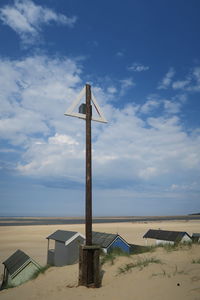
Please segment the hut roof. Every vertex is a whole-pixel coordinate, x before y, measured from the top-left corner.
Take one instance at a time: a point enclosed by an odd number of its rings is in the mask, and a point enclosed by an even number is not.
[[[76,237],[80,236],[84,239],[85,239],[84,235],[81,234],[81,233],[73,231],[58,230],[56,231],[52,234],[47,237],[47,239],[51,239],[57,241],[65,243],[65,245],[67,245],[73,241]]]
[[[65,242],[70,239],[76,234],[78,233],[74,231],[56,230],[58,231],[56,231],[52,234],[47,237],[47,239],[50,239],[58,241]]]
[[[116,234],[107,233],[99,232],[94,232],[93,230],[92,235],[92,243],[96,245],[100,245],[101,247],[106,248],[120,235]],[[57,230],[52,234],[47,237],[47,239],[51,239],[57,241],[63,242],[66,244],[74,239],[75,237],[80,235],[81,236],[85,239],[85,237],[81,234],[77,232],[73,231]],[[120,237],[127,245],[129,245],[124,239]]]
[[[98,245],[99,245],[104,248],[106,248],[119,236],[118,234],[114,234],[99,232],[92,232],[92,243]],[[121,237],[120,238],[123,240]],[[126,243],[125,240],[124,242]]]
[[[13,254],[6,260],[3,263],[7,269],[11,276],[19,270],[22,266],[32,260],[31,259],[27,254],[20,250],[18,250]]]
[[[144,238],[150,238],[154,239],[170,241],[177,242],[181,241],[184,235],[188,235],[188,237],[190,237],[188,233],[186,232],[173,231],[159,230],[150,229],[143,237]]]

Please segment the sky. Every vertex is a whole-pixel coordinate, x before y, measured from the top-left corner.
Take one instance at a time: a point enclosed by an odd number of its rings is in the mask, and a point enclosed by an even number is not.
[[[92,122],[93,192],[93,216],[131,216],[176,215],[200,212],[200,77],[200,2],[196,0],[137,0],[111,1],[71,0],[1,0],[0,5],[0,195],[0,216],[83,216],[85,204],[85,121],[63,115],[86,84],[91,84],[92,91],[109,123]]]

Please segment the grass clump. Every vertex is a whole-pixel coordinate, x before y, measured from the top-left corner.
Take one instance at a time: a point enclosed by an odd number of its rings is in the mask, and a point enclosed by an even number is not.
[[[106,254],[102,255],[101,260],[101,265],[103,265],[108,262],[110,262],[111,265],[113,265],[116,258],[116,256],[112,253],[108,253],[110,254]]]
[[[39,274],[43,273],[41,274],[45,273],[45,272],[50,266],[51,265],[46,265],[42,267],[41,266],[38,270],[37,269],[34,273],[30,278],[25,281],[21,281],[23,282],[17,284],[13,284],[11,283],[0,286],[0,290],[6,289],[10,289],[25,283],[26,282],[33,279],[37,278],[39,275]]]
[[[174,276],[178,274],[188,274],[183,270],[178,270],[177,264],[176,266],[175,264],[175,269],[173,273],[173,277]]]
[[[158,248],[162,248],[166,251],[169,252],[173,251],[177,251],[179,249],[179,245],[177,244],[172,244],[168,243],[164,244],[160,243],[162,244],[158,244],[157,246]]]
[[[37,278],[40,274],[44,274],[46,270],[50,268],[50,264],[49,266],[48,264],[44,266],[39,268],[33,275],[32,278],[33,279]]]
[[[171,276],[181,275],[179,274],[187,275],[188,273],[186,271],[182,270],[178,270],[178,268],[176,264],[175,266],[175,270],[173,272],[169,273],[165,272],[167,271],[165,270],[163,268],[161,273],[154,273],[153,272],[152,277],[155,276],[161,276],[165,277],[165,276],[169,278],[173,277]]]
[[[158,248],[162,248],[168,252],[180,250],[190,250],[192,246],[192,242],[186,242],[182,243],[177,243],[173,244],[167,243],[162,243],[155,245],[144,246],[138,245],[130,245],[131,247],[131,255],[138,254],[146,253],[149,252],[153,252]]]
[[[157,276],[161,276],[165,277],[165,276],[169,278],[171,278],[171,274],[167,273],[166,270],[162,269],[162,272],[160,273],[154,273],[153,272],[152,277]]]
[[[194,264],[200,264],[200,258],[198,259],[193,259],[192,262]]]
[[[190,250],[192,246],[192,242],[182,242],[184,243],[180,243],[168,244],[169,243],[165,244],[161,244],[157,245],[157,247],[161,247],[167,251],[168,252],[182,250]]]
[[[119,248],[116,248],[114,249],[108,253],[106,254],[102,254],[101,259],[101,265],[105,264],[106,263],[110,262],[111,265],[113,265],[117,257],[121,256],[125,256],[129,257],[130,255],[130,254],[123,251]]]
[[[156,250],[157,246],[153,245],[147,246],[133,245],[131,248],[131,255],[146,253],[150,252],[154,252]]]
[[[148,258],[144,259],[140,259],[135,263],[130,263],[123,266],[118,269],[118,274],[124,274],[131,271],[134,268],[139,268],[141,271],[144,267],[148,266],[148,265],[153,263],[160,264],[162,263],[160,259],[152,258]]]

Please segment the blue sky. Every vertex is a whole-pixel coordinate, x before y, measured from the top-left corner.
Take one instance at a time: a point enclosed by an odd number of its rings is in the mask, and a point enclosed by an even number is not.
[[[196,0],[188,1],[156,0],[116,1],[68,1],[64,0],[32,1],[8,1],[2,0],[0,4],[0,115],[0,203],[2,216],[84,216],[85,148],[85,125],[83,120],[63,116],[66,110],[87,82],[92,85],[92,90],[108,121],[108,125],[94,122],[92,126],[93,140],[93,215],[163,215],[186,214],[200,211],[199,191],[200,179],[200,126],[199,122],[200,96],[200,2]]]

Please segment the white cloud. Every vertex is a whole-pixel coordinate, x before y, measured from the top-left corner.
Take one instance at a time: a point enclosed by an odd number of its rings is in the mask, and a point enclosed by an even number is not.
[[[57,59],[59,58],[50,59],[45,56],[36,56],[34,57],[29,57],[23,60],[12,61],[4,60],[0,60],[0,83],[2,87],[0,93],[1,115],[0,126],[1,136],[9,139],[19,144],[28,142],[29,138],[29,134],[39,133],[48,135],[51,127],[59,129],[59,133],[64,132],[64,124],[60,120],[70,102],[75,96],[76,87],[81,83],[80,74],[80,69],[75,62],[69,59]],[[73,124],[74,120],[71,120],[71,129],[73,132]]]
[[[188,84],[189,86],[190,80],[184,80],[182,81],[177,81],[173,82],[172,86],[174,90],[175,89],[184,89]]]
[[[60,134],[56,133],[55,136],[49,138],[49,144],[61,145],[65,144],[70,145],[77,145],[79,144],[76,140],[69,136],[62,134]]]
[[[0,9],[0,18],[4,24],[9,26],[17,33],[18,33],[24,44],[28,44],[33,43],[38,37],[43,25],[48,25],[53,22],[59,24],[65,25],[69,27],[73,27],[77,19],[75,16],[71,17],[68,17],[62,14],[58,14],[51,9],[36,4],[30,0],[15,0],[13,5],[7,5]]]
[[[190,85],[186,87],[187,92],[188,91],[195,92],[199,92],[200,90],[200,67],[196,67],[194,68],[193,68],[192,72],[193,73],[188,76],[190,80]]]
[[[151,95],[147,97],[147,101],[140,107],[139,111],[143,114],[152,114],[152,113],[157,111],[157,109],[164,110],[165,113],[168,114],[175,114],[179,113],[182,107],[183,102],[186,100],[185,95],[180,95],[175,97],[171,97],[173,98],[169,100],[168,99],[164,99],[155,94],[156,95]]]
[[[172,83],[172,88],[175,90],[182,90],[186,92],[199,92],[200,90],[200,67],[193,67],[195,68],[191,69],[190,73],[186,75],[184,79],[180,80],[177,80]]]
[[[132,65],[128,67],[128,70],[136,72],[140,72],[149,70],[149,66],[146,66],[139,63],[133,63]]]
[[[64,177],[77,182],[81,182],[83,181],[80,175],[82,174],[84,156],[83,145],[79,143],[76,139],[71,137],[67,135],[61,134],[56,133],[55,135],[51,136],[46,140],[43,139],[43,142],[37,142],[33,141],[29,145],[29,150],[25,152],[23,158],[27,162],[23,164],[19,163],[17,168],[22,174],[32,176],[53,177],[57,177],[61,178]]]
[[[120,80],[121,88],[120,92],[120,96],[123,96],[130,88],[135,86],[135,84],[132,78],[130,77],[128,78],[127,78]]]
[[[188,191],[195,190],[199,192],[199,186],[197,182],[192,182],[189,184],[186,183],[182,184],[172,184],[170,187],[171,190],[176,191],[182,191],[186,192]]]
[[[181,103],[177,102],[170,101],[168,100],[164,100],[164,107],[167,113],[174,114],[176,114],[180,112],[181,108]]]
[[[160,105],[161,104],[159,100],[151,99],[151,98],[148,100],[141,106],[140,111],[142,113],[147,114],[151,112],[153,110],[159,107]]]
[[[116,54],[117,57],[123,57],[124,55],[125,54],[121,51],[118,51]]]
[[[172,80],[173,76],[174,78],[175,72],[174,68],[171,67],[164,77],[160,83],[158,87],[158,89],[167,89],[171,84]]]
[[[158,174],[160,174],[159,170],[158,170],[154,167],[147,167],[139,171],[139,177],[141,177],[143,179],[149,179],[157,175]]]
[[[200,67],[195,67],[193,70],[193,74],[197,82],[200,83]]]
[[[110,94],[115,94],[117,92],[117,88],[113,86],[109,86],[107,89],[107,92]]]
[[[17,170],[25,176],[34,176],[38,178],[50,178],[55,177],[80,183],[84,182],[85,168],[84,160],[85,156],[85,130],[84,121],[75,118],[65,117],[64,113],[71,102],[82,88],[81,69],[77,62],[67,58],[52,58],[45,56],[36,56],[14,61],[0,60],[0,83],[1,87],[0,100],[1,109],[0,130],[1,140],[9,142],[11,150],[17,144],[23,154],[17,162]],[[159,190],[160,185],[169,186],[180,183],[184,179],[189,184],[198,179],[200,160],[199,156],[200,150],[200,142],[199,131],[195,130],[189,135],[182,125],[178,114],[181,107],[174,101],[158,99],[152,97],[141,107],[131,104],[121,109],[107,103],[107,95],[101,88],[93,86],[93,91],[108,120],[108,124],[93,123],[92,129],[93,137],[93,172],[95,183],[109,186],[114,189],[120,185],[126,184],[131,185],[156,184]],[[141,112],[148,113],[159,107],[159,116],[141,118]],[[134,85],[131,78],[121,82],[126,89]],[[8,148],[4,144],[3,149]]]

